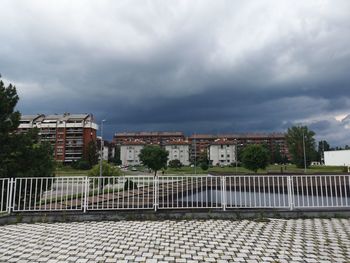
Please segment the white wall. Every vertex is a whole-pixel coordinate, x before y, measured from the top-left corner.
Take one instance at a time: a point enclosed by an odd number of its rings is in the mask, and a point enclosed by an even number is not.
[[[209,159],[215,167],[217,164],[226,166],[231,164],[235,162],[236,158],[235,157],[235,145],[234,145],[228,144],[230,145],[210,145],[209,150]]]
[[[181,163],[186,166],[190,165],[189,156],[189,145],[166,145],[165,148],[165,150],[169,152],[168,161],[169,164],[169,161],[177,159],[180,160]]]
[[[140,163],[139,155],[144,146],[142,145],[122,145],[120,148],[121,153],[120,157],[122,162],[122,165],[139,165]]]
[[[339,150],[337,151],[325,151],[324,153],[325,165],[332,166],[350,166],[350,150]]]

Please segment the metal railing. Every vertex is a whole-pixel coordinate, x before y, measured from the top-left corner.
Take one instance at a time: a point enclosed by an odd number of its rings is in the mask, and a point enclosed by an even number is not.
[[[8,178],[0,178],[0,213],[7,212],[9,207],[9,202],[10,202],[9,198],[10,194],[10,179]]]
[[[190,175],[172,176],[132,176],[110,177],[48,177],[0,179],[0,212],[53,211],[76,211],[103,210],[172,209],[220,209],[224,210],[241,209],[315,209],[319,208],[336,209],[350,208],[350,175],[298,175],[294,176],[280,175],[200,176]]]
[[[37,178],[15,178],[13,189],[13,196],[12,211],[16,212],[23,211],[51,211],[74,210],[80,210],[83,208],[87,178],[83,177],[39,177]]]
[[[87,210],[112,210],[135,209],[153,209],[154,207],[155,194],[154,187],[154,180],[153,176],[125,176],[121,177],[113,177],[89,178],[89,184],[87,198]]]
[[[255,176],[230,176],[226,177],[226,185],[225,189],[226,205],[227,208],[290,208],[289,181],[289,176],[273,176],[257,175]]]
[[[222,208],[222,177],[206,176],[162,176],[157,179],[157,184],[158,208],[161,209],[188,208]]]

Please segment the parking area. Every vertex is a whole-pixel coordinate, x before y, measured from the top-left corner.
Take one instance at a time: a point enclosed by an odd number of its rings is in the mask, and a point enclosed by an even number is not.
[[[188,220],[140,221],[115,221],[64,223],[49,223],[21,224],[0,226],[0,262],[204,262],[346,262],[350,262],[350,219],[338,219],[270,219],[262,222],[247,220],[234,221],[228,220]]]

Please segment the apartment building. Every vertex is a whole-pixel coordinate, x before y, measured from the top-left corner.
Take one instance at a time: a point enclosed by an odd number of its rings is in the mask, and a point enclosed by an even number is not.
[[[147,143],[145,143],[141,141],[129,141],[131,142],[126,142],[121,145],[120,148],[120,157],[122,164],[123,165],[127,166],[140,165],[141,163],[139,156],[140,153],[146,144]]]
[[[272,154],[278,146],[281,156],[285,156],[290,160],[290,155],[288,150],[286,141],[285,134],[281,133],[261,134],[263,133],[247,133],[245,134],[220,134],[216,135],[204,134],[195,134],[189,137],[189,141],[191,142],[190,159],[194,161],[194,156],[198,156],[202,153],[206,151],[212,143],[219,139],[224,139],[232,142],[237,145],[237,151],[239,152],[246,146],[252,144],[262,144],[266,145],[269,149]]]
[[[228,139],[218,139],[213,142],[211,142],[209,146],[209,150],[208,154],[209,160],[212,165],[216,165],[225,166],[230,165],[236,161],[236,159],[235,142],[227,140]]]
[[[188,141],[178,140],[179,141],[174,141],[168,142],[164,144],[165,149],[169,154],[168,159],[168,163],[173,160],[179,160],[182,164],[186,166],[190,165],[190,161],[189,157],[190,151],[190,144]]]
[[[40,140],[50,142],[54,150],[54,159],[61,162],[67,163],[81,159],[87,151],[88,145],[91,141],[96,141],[96,132],[98,128],[97,124],[94,121],[92,114],[77,114],[63,113],[65,114],[43,115],[45,114],[31,115],[22,115],[18,129],[18,133],[24,133],[31,129],[37,128],[39,131]]]

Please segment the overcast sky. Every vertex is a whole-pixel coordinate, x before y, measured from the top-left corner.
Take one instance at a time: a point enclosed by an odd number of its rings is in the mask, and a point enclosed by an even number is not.
[[[280,132],[295,124],[306,124],[317,133],[317,139],[327,139],[332,146],[350,144],[350,118],[345,118],[350,112],[350,0],[318,1],[286,1],[280,0],[232,1],[187,1],[120,1],[61,1],[0,0],[0,71],[5,81],[16,85],[20,98],[18,108],[23,114],[46,113],[93,113],[97,122],[106,118],[105,130],[109,139],[114,132],[147,130],[183,131],[187,134],[204,133]]]

